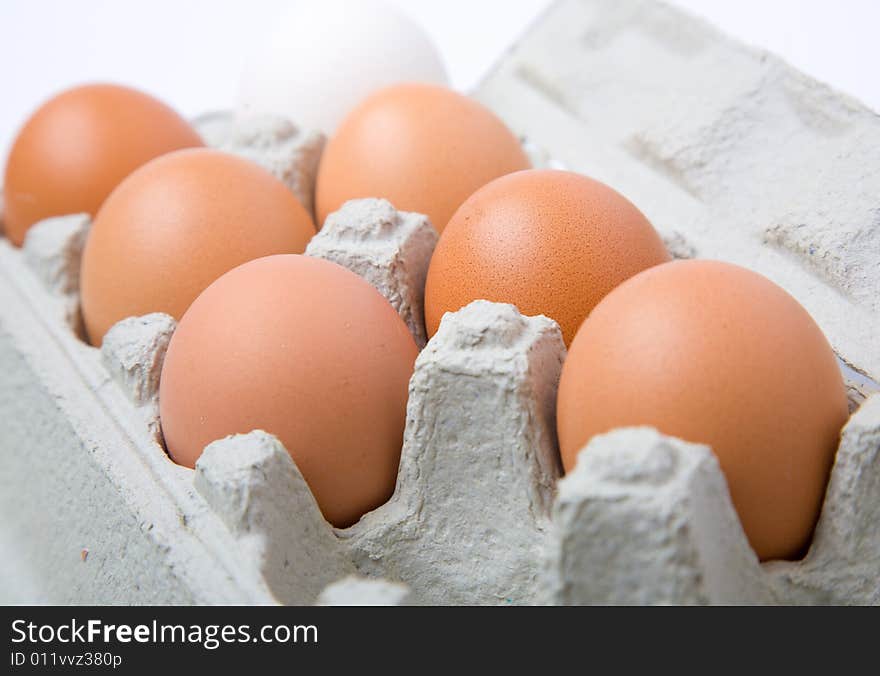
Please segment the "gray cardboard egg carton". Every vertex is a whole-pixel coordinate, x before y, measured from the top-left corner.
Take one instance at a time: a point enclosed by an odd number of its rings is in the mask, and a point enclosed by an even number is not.
[[[548,12],[475,93],[547,156],[613,184],[645,210],[676,254],[724,258],[758,269],[786,287],[813,313],[846,363],[853,411],[843,435],[812,546],[803,561],[759,563],[745,540],[712,450],[644,428],[617,430],[593,440],[573,471],[561,480],[554,422],[556,384],[565,352],[557,325],[545,317],[523,317],[511,306],[480,301],[444,318],[439,331],[420,352],[412,380],[397,488],[392,499],[344,531],[327,525],[289,454],[272,435],[257,431],[211,443],[193,471],[173,464],[163,451],[156,404],[158,374],[174,321],[161,314],[125,320],[111,330],[100,351],[81,342],[76,275],[88,219],[74,215],[35,225],[21,251],[0,239],[0,600],[103,603],[529,604],[544,603],[878,603],[880,595],[880,396],[873,395],[880,357],[877,350],[878,224],[880,121],[874,114],[764,55],[734,44],[703,23],[654,2],[560,2]],[[435,238],[423,216],[398,213],[386,202],[367,199],[337,212],[307,251],[342,263],[369,279],[397,308],[420,342],[422,284]],[[279,123],[250,123],[245,132],[221,116],[210,119],[213,144],[247,154],[308,191],[322,140]]]

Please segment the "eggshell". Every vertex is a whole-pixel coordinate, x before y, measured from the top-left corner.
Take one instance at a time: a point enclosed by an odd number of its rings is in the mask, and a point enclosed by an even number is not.
[[[4,179],[6,235],[13,243],[20,246],[29,227],[34,223],[47,217],[85,212],[94,215],[106,197],[127,175],[146,162],[165,153],[183,148],[202,146],[202,140],[184,119],[163,103],[140,91],[116,85],[94,84],[74,88],[57,95],[42,105],[27,121],[14,140],[7,162]]]
[[[558,396],[558,431],[563,464],[567,471],[573,468],[579,451],[595,435],[620,427],[646,425],[689,441],[711,445],[726,476],[731,495],[749,541],[761,559],[790,558],[803,554],[818,515],[841,431],[848,414],[846,394],[835,356],[821,330],[798,302],[770,280],[739,266],[713,261],[681,261],[646,270],[621,285],[600,302],[578,331],[563,367]]]
[[[315,230],[309,215],[285,185],[259,166],[240,157],[210,149],[178,150],[149,162],[125,179],[105,202],[96,217],[85,246],[80,275],[83,318],[90,341],[98,346],[109,327],[123,318],[162,311],[179,319],[196,296],[223,273],[253,258],[280,253],[302,253]]]
[[[395,83],[419,81],[446,84],[447,78],[442,59],[424,31],[394,6],[371,0],[301,0],[272,22],[270,31],[260,37],[259,43],[247,59],[239,89],[239,107],[245,113],[279,115],[306,129],[317,129],[329,134],[333,133],[344,116],[372,92]]]
[[[366,99],[346,117],[324,151],[317,176],[316,201],[319,225],[347,200],[357,198],[387,198],[397,209],[427,214],[437,231],[442,231],[454,211],[476,190],[496,177],[531,166],[518,140],[494,114],[479,103],[443,87],[424,84],[402,84],[380,90]]]
[[[647,219],[632,203],[608,186],[576,173],[551,170],[533,170],[515,173],[494,180],[473,194],[457,211],[442,234],[430,263],[425,294],[426,327],[431,336],[436,332],[444,312],[454,312],[477,298],[513,304],[525,315],[547,315],[558,322],[568,345],[582,321],[601,298],[624,280],[646,268],[670,260],[664,244]]]
[[[326,518],[336,526],[347,526],[388,499],[394,490],[405,422],[408,385],[418,348],[401,318],[384,297],[362,278],[334,263],[304,256],[280,255],[255,260],[226,273],[201,294],[185,314],[171,340],[160,380],[160,414],[169,454],[178,463],[192,468],[207,443],[228,435],[262,429],[279,437],[294,458]]]

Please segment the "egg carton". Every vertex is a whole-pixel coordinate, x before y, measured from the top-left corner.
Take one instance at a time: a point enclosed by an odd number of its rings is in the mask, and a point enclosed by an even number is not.
[[[594,437],[571,473],[561,479],[554,421],[556,386],[565,351],[557,325],[546,317],[523,317],[513,306],[479,301],[446,316],[415,362],[397,487],[391,500],[345,530],[327,524],[290,455],[273,436],[258,430],[211,443],[193,471],[173,464],[163,450],[155,400],[161,364],[174,323],[162,314],[124,320],[110,331],[101,350],[82,342],[76,279],[88,218],[73,215],[34,226],[21,250],[0,239],[0,453],[0,541],[0,599],[7,602],[104,603],[469,603],[877,603],[880,599],[880,459],[880,398],[876,391],[878,256],[875,195],[880,194],[879,120],[857,104],[795,73],[772,57],[735,44],[701,22],[656,2],[560,2],[550,9],[475,93],[547,156],[614,185],[643,209],[677,255],[715,257],[746,264],[781,283],[813,313],[844,361],[853,414],[845,427],[811,548],[802,561],[759,563],[746,541],[712,450],[637,427]],[[413,329],[419,327],[423,278],[435,239],[422,216],[399,213],[381,199],[347,204],[310,244],[308,254],[328,257],[364,275],[386,295]],[[791,198],[819,175],[829,181],[820,194]],[[221,147],[235,124],[220,117],[211,119]],[[308,166],[308,151],[291,147],[288,166]],[[785,146],[762,147],[779,137]]]

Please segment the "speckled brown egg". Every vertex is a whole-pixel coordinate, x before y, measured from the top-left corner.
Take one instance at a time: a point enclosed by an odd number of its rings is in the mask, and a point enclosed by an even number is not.
[[[590,310],[613,288],[639,271],[670,259],[658,234],[642,213],[624,197],[606,185],[576,173],[551,170],[521,171],[496,179],[473,194],[455,214],[441,236],[430,264],[425,295],[425,311],[428,333],[434,335],[445,312],[454,312],[477,298],[514,304],[525,315],[545,314],[558,322],[567,345]]]
[[[750,543],[761,559],[795,558],[803,553],[817,519],[842,428],[848,414],[846,393],[834,353],[816,323],[794,298],[762,275],[734,265],[713,261],[681,261],[655,267],[631,278],[605,297],[580,327],[564,364],[558,395],[558,431],[563,463],[567,472],[574,466],[579,452],[594,435],[627,426],[651,426],[668,435],[711,446],[726,477],[732,499]]]
[[[327,520],[337,526],[347,526],[387,500],[394,491],[405,423],[409,381],[418,349],[406,326],[389,302],[365,280],[333,262],[297,255],[275,255],[255,260],[233,269],[208,287],[187,310],[173,335],[164,363],[160,383],[160,419],[169,454],[178,463],[192,468],[208,443],[232,434],[261,429],[278,436],[291,454]]]
[[[171,152],[148,163],[126,178],[103,204],[88,235],[81,266],[80,279],[83,317],[90,342],[99,346],[107,329],[123,318],[161,311],[179,319],[193,300],[219,276],[242,263],[265,255],[303,252],[315,229],[310,217],[288,188],[279,180],[251,161],[220,151],[202,148]]]
[[[47,217],[83,212],[94,215],[107,196],[132,171],[152,159],[170,151],[203,145],[201,138],[183,118],[159,100],[131,88],[107,84],[90,84],[64,91],[43,104],[27,121],[14,140],[7,162],[4,179],[6,234],[13,243],[21,246],[29,226]]]
[[[498,176],[528,168],[530,164],[518,140],[497,116],[481,104],[442,86],[412,83],[392,86],[375,92],[348,114],[327,144],[319,168],[316,190],[316,204],[319,228],[328,215],[349,199],[373,197],[389,199],[398,209],[427,214],[437,231],[442,231],[455,210],[476,190]]]

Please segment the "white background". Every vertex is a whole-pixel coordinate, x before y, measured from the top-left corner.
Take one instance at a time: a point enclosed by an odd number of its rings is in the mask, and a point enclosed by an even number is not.
[[[4,157],[17,128],[40,102],[62,88],[89,81],[114,81],[138,87],[156,95],[187,116],[232,107],[240,69],[249,48],[272,23],[272,19],[291,0],[0,0],[0,162]],[[677,4],[705,17],[734,36],[777,53],[806,72],[860,99],[880,111],[880,2],[874,0],[674,0]],[[445,60],[454,86],[465,91],[474,85],[501,54],[551,2],[544,0],[397,0],[398,4],[432,35]]]

